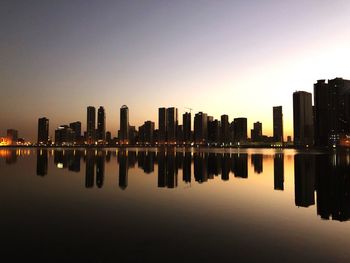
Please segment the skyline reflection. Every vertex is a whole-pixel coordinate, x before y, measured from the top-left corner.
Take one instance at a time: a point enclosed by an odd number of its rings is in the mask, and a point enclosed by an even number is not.
[[[22,158],[35,154],[36,158],[36,175],[42,177],[49,177],[51,169],[65,169],[69,172],[76,173],[81,172],[81,162],[85,163],[85,188],[103,188],[105,184],[106,166],[116,160],[118,167],[117,177],[119,189],[127,190],[129,183],[129,169],[141,169],[145,175],[149,174],[157,177],[155,186],[161,188],[176,189],[179,185],[179,179],[184,184],[195,182],[199,184],[208,183],[217,177],[223,183],[243,179],[249,182],[252,175],[264,176],[263,167],[268,167],[272,161],[273,175],[273,190],[285,191],[285,168],[287,163],[291,162],[294,169],[294,206],[306,208],[316,206],[317,215],[322,219],[327,220],[348,221],[350,217],[350,170],[349,165],[350,155],[346,152],[335,152],[331,154],[325,154],[295,153],[294,156],[286,158],[284,153],[276,152],[272,154],[250,153],[226,153],[198,151],[193,152],[187,151],[178,151],[174,149],[162,150],[133,150],[127,149],[111,150],[91,149],[85,150],[59,149],[55,150],[39,149],[30,151],[25,154],[15,149],[6,149],[0,153],[0,159],[4,160],[5,165],[14,165]],[[53,161],[54,166],[49,164]]]

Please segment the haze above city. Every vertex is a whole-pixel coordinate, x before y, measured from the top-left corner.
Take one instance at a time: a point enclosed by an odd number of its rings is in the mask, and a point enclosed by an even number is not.
[[[50,135],[60,125],[80,120],[86,129],[86,107],[90,105],[97,107],[101,105],[105,108],[107,129],[115,136],[119,127],[119,109],[124,104],[129,107],[130,125],[141,126],[145,120],[152,120],[158,125],[158,108],[175,106],[179,109],[179,116],[191,107],[193,114],[202,111],[216,118],[228,113],[230,121],[237,117],[248,117],[248,130],[257,121],[263,122],[263,134],[272,135],[272,106],[283,105],[284,136],[293,135],[292,95],[295,90],[313,91],[313,84],[319,79],[331,79],[337,77],[350,78],[350,69],[347,62],[350,58],[350,3],[346,1],[229,1],[105,1],[61,1],[54,3],[50,1],[1,1],[0,6],[0,76],[1,97],[0,134],[4,136],[7,128],[19,129],[20,136],[35,141],[37,134],[37,119],[44,116],[50,119]]]

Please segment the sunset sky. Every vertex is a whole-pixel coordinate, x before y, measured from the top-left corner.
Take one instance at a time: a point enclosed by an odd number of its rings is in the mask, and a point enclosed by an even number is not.
[[[139,126],[146,120],[153,120],[158,127],[158,107],[178,106],[180,123],[187,106],[193,109],[192,114],[202,111],[217,118],[222,114],[228,114],[231,122],[235,117],[248,117],[248,137],[254,121],[262,121],[264,134],[272,136],[272,106],[283,105],[285,136],[292,135],[292,93],[297,90],[305,90],[311,92],[317,79],[330,79],[336,77],[350,78],[350,1],[331,0],[287,1],[276,0],[240,1],[159,1],[76,1],[27,1],[1,0],[0,5],[0,83],[1,94],[0,136],[5,135],[7,128],[19,129],[19,136],[32,140],[36,139],[38,118],[44,116],[50,119],[50,136],[58,125],[80,120],[84,131],[86,127],[86,107],[90,105],[106,107],[107,128],[115,137],[119,126],[119,109],[124,104],[128,105],[130,113],[130,124]]]

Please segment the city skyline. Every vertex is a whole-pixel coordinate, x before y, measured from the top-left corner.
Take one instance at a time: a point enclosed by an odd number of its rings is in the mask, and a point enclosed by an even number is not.
[[[61,1],[56,5],[34,0],[30,5],[16,0],[1,3],[0,28],[3,33],[0,37],[0,50],[2,59],[0,84],[3,97],[0,120],[1,137],[8,127],[19,130],[22,136],[32,141],[36,141],[36,124],[38,117],[45,116],[50,119],[50,134],[61,124],[85,119],[85,107],[89,105],[104,106],[108,119],[106,129],[114,134],[119,128],[119,107],[125,104],[131,109],[129,118],[135,126],[141,126],[145,120],[156,120],[158,106],[173,106],[178,108],[179,117],[191,107],[193,114],[202,111],[218,119],[223,114],[227,114],[229,118],[246,117],[250,128],[256,121],[263,122],[263,134],[272,136],[272,106],[279,105],[283,106],[284,136],[293,134],[293,115],[291,94],[297,90],[312,92],[314,80],[325,78],[330,79],[350,76],[346,61],[350,59],[348,30],[350,5],[347,1],[335,1],[331,3],[315,1],[297,1],[289,2],[269,1],[253,3],[242,1],[223,1],[219,3],[177,1],[173,3],[154,1],[145,3],[127,2],[102,3]]]

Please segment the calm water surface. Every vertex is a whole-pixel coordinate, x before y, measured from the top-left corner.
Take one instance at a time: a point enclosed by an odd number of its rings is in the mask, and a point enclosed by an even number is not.
[[[0,201],[1,255],[12,258],[9,262],[33,258],[37,261],[54,262],[160,262],[218,262],[270,261],[291,262],[350,262],[350,152],[323,153],[319,152],[300,152],[292,150],[252,149],[200,150],[118,149],[12,149],[0,150]]]

